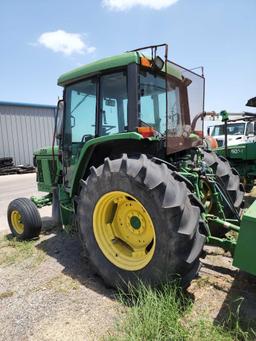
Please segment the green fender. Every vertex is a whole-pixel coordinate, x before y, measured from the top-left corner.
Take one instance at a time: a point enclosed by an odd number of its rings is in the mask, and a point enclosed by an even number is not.
[[[113,135],[103,136],[92,139],[85,143],[82,149],[76,166],[73,173],[73,177],[71,180],[70,196],[71,198],[77,193],[79,186],[79,182],[85,171],[87,167],[96,146],[110,141],[127,140],[135,140],[139,141],[145,139],[142,135],[136,132],[129,132],[125,133],[121,133]],[[151,137],[146,139],[154,141],[158,139],[155,137]]]

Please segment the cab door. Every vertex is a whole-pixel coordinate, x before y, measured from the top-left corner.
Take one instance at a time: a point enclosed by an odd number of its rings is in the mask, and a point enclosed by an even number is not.
[[[65,114],[64,131],[63,156],[64,184],[67,189],[70,187],[76,164],[77,164],[80,154],[82,148],[85,143],[96,136],[96,129],[97,125],[96,120],[97,94],[97,78],[90,78],[74,84],[67,86],[65,90]]]

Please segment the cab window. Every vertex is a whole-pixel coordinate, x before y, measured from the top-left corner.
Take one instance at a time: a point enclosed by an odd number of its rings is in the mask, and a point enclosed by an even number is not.
[[[180,94],[180,90],[176,83],[172,79],[168,79],[166,84],[166,80],[164,76],[145,70],[140,70],[140,89],[139,94],[140,96],[139,109],[141,124],[151,125],[154,129],[162,134],[169,133],[167,134],[176,136],[182,134],[182,122],[181,115]],[[167,119],[166,117],[166,85],[167,85],[168,112]]]
[[[108,135],[127,131],[127,107],[128,103],[127,82],[127,77],[125,72],[118,72],[102,76],[100,80],[100,115],[101,119],[100,132],[100,136]]]
[[[65,131],[70,133],[72,142],[84,142],[90,138],[95,137],[96,117],[96,79],[89,79],[84,81],[71,85],[66,88],[66,127]]]

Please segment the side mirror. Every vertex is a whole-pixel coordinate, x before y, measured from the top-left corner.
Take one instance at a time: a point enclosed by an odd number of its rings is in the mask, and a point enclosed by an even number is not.
[[[56,138],[59,142],[60,141],[62,137],[63,123],[64,105],[64,101],[62,98],[60,101],[59,99],[57,106],[57,110],[55,120],[55,126]]]
[[[154,68],[156,68],[158,70],[162,70],[162,67],[163,69],[165,63],[162,59],[161,57],[157,56],[153,59],[152,63]]]

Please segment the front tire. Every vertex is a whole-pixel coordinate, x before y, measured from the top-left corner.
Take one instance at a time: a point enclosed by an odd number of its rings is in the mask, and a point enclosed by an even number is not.
[[[123,287],[130,283],[135,284],[139,280],[152,285],[157,285],[180,276],[183,285],[187,286],[199,271],[200,265],[199,258],[206,238],[199,232],[200,216],[200,210],[193,196],[177,173],[170,171],[165,164],[157,164],[142,155],[138,158],[129,158],[124,154],[120,159],[111,160],[107,158],[102,166],[96,168],[92,167],[91,172],[86,181],[82,181],[82,187],[79,197],[77,211],[77,216],[83,243],[89,259],[96,271],[110,287]]]
[[[7,217],[10,229],[13,236],[21,240],[27,240],[32,239],[38,237],[41,231],[42,223],[40,215],[38,210],[36,206],[30,199],[26,198],[19,198],[14,200],[9,204],[7,212]]]

